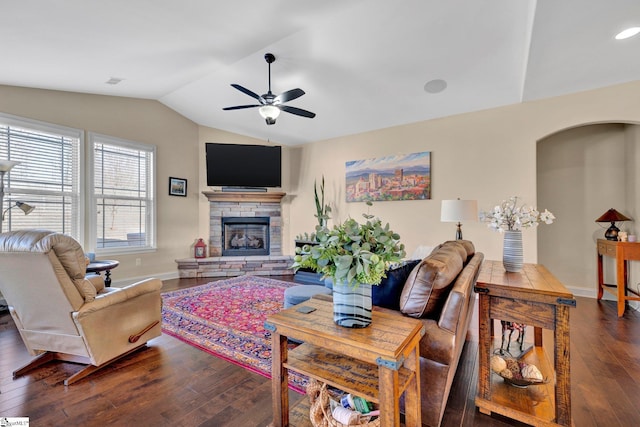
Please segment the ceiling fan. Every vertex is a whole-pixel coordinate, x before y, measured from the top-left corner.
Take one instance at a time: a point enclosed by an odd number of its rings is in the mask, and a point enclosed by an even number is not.
[[[303,90],[299,88],[293,89],[282,93],[276,96],[271,91],[271,65],[276,59],[272,53],[266,53],[264,57],[268,65],[269,69],[268,92],[262,95],[259,95],[248,89],[238,84],[231,84],[231,86],[259,101],[259,104],[243,105],[222,108],[225,110],[233,110],[259,107],[259,112],[269,126],[274,124],[281,111],[304,117],[311,118],[315,118],[315,113],[302,109],[286,105],[283,103],[296,99],[305,94]]]

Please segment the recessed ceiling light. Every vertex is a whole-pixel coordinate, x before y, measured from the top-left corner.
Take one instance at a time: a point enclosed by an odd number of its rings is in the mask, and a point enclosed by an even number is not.
[[[447,84],[445,80],[439,79],[435,79],[426,83],[424,87],[424,90],[429,93],[434,94],[439,93],[445,90],[447,86]]]
[[[615,36],[615,39],[620,40],[626,39],[634,36],[640,33],[640,27],[632,27],[624,30],[619,33]]]
[[[112,85],[114,85],[118,84],[125,79],[122,78],[112,77],[104,83]]]

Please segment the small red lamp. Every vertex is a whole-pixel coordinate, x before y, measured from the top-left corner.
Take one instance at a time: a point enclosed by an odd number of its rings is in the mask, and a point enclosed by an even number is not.
[[[609,222],[611,223],[610,227],[606,230],[605,235],[606,240],[618,241],[618,237],[619,229],[616,227],[615,222],[629,221],[633,220],[614,210],[616,209],[611,208],[601,216],[594,222]]]

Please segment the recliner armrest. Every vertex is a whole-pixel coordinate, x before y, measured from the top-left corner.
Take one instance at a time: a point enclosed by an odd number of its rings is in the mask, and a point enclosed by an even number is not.
[[[90,314],[108,307],[125,301],[147,293],[159,292],[162,287],[162,282],[160,279],[152,278],[121,288],[114,288],[114,290],[110,292],[98,295],[94,301],[85,304],[77,311],[77,317],[81,318]]]
[[[90,274],[92,275],[88,275],[84,278],[91,283],[95,288],[97,293],[101,293],[105,288],[105,284],[104,279],[101,275]]]

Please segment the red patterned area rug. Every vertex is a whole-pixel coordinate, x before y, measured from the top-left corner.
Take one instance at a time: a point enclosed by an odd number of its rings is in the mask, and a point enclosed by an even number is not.
[[[162,331],[202,350],[271,379],[271,335],[263,326],[268,315],[279,312],[283,307],[285,289],[298,284],[263,277],[249,276],[241,276],[186,289],[163,293]],[[307,378],[294,372],[289,372],[289,387],[294,390],[304,394]]]

